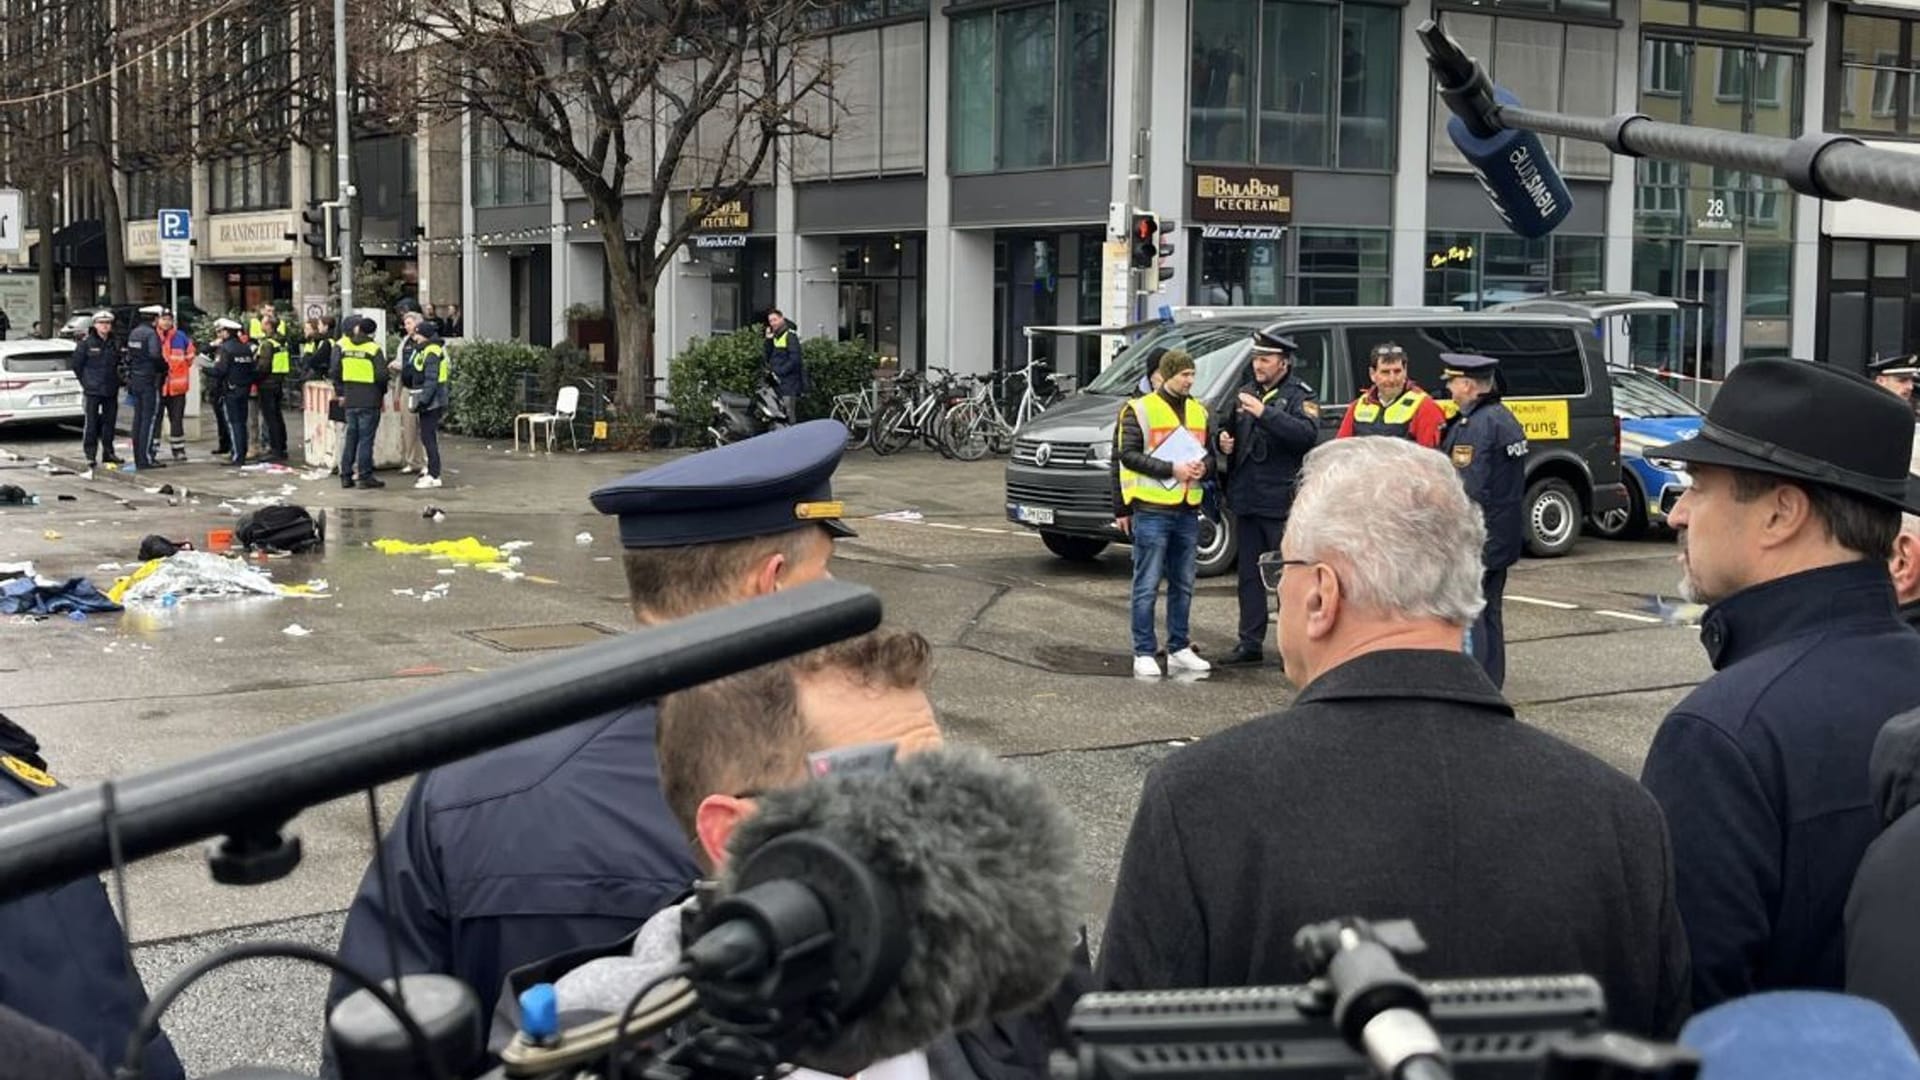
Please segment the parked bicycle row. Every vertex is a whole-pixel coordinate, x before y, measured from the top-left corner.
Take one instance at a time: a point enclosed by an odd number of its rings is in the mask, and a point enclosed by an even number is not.
[[[923,373],[904,372],[892,377],[878,377],[859,392],[835,396],[829,416],[844,423],[850,432],[849,449],[871,446],[877,454],[892,455],[917,441],[947,457],[968,461],[1010,452],[1015,432],[1066,394],[1046,362],[1032,361],[1017,370],[986,375],[955,374],[944,368],[930,367]]]

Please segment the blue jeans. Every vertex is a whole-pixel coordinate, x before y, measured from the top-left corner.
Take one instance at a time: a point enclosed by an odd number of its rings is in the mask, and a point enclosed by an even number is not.
[[[339,452],[339,474],[344,479],[368,479],[374,477],[374,438],[380,418],[380,410],[372,408],[349,408],[345,409],[345,430]]]
[[[1136,508],[1132,516],[1132,554],[1131,631],[1134,656],[1151,656],[1157,652],[1154,623],[1154,611],[1158,589],[1163,577],[1167,585],[1167,651],[1175,652],[1190,646],[1189,617],[1197,566],[1198,516],[1190,511],[1164,512]]]

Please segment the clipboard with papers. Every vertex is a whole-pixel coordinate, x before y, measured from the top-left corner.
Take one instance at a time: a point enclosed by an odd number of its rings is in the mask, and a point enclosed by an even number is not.
[[[1155,459],[1165,461],[1172,465],[1179,465],[1206,458],[1207,452],[1206,446],[1185,427],[1175,427],[1149,455]],[[1181,486],[1184,482],[1173,477],[1157,478],[1161,486],[1170,489]]]

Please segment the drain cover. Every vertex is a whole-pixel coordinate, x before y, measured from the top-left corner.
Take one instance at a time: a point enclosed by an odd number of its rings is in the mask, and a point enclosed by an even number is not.
[[[1106,652],[1073,645],[1045,645],[1034,649],[1033,660],[1045,668],[1058,674],[1099,675],[1132,674],[1132,654],[1127,652]]]
[[[487,646],[506,653],[564,649],[596,642],[608,636],[617,635],[620,631],[595,623],[578,622],[574,623],[524,625],[463,631],[462,635]]]

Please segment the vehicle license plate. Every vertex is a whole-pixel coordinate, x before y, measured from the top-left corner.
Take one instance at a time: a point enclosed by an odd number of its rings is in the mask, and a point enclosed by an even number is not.
[[[1055,514],[1051,508],[1032,507],[1016,504],[1012,507],[1016,521],[1037,525],[1052,525],[1055,520]]]

